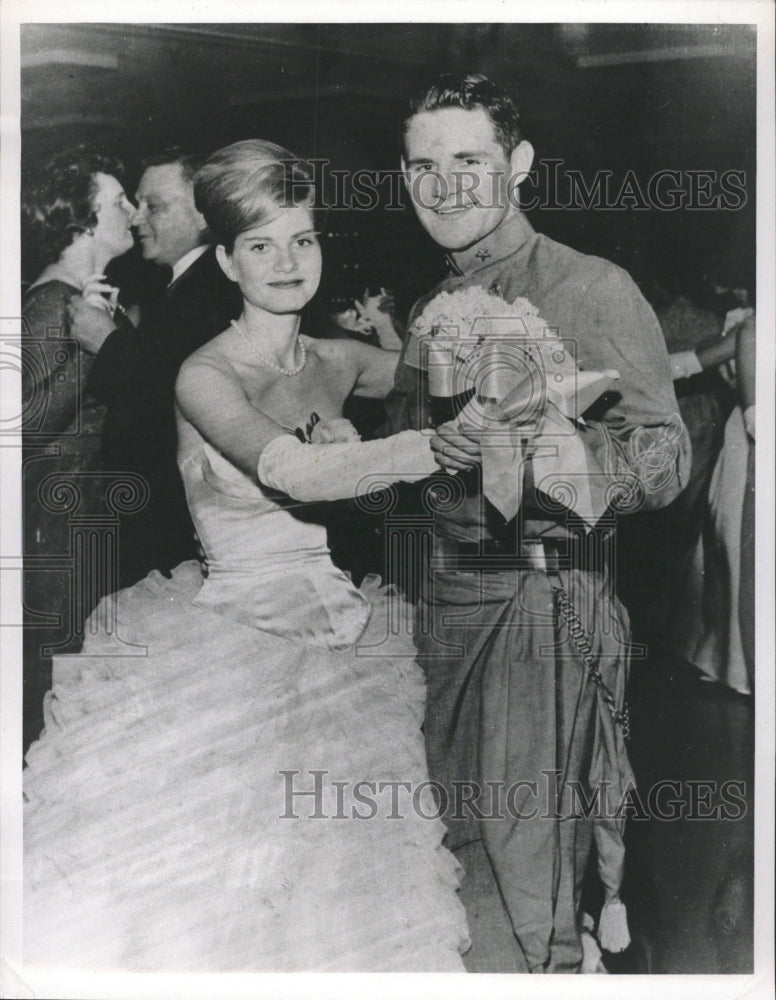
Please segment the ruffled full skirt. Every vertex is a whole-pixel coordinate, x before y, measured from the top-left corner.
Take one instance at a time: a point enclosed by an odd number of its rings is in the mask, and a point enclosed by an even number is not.
[[[405,622],[409,609],[397,598],[372,586],[372,618],[359,644],[342,653],[271,635],[192,605],[201,582],[197,563],[184,563],[169,580],[156,573],[113,597],[115,615],[98,608],[99,621],[116,623],[88,639],[81,655],[55,659],[53,689],[46,698],[46,729],[27,754],[24,781],[25,962],[134,971],[464,971],[459,952],[467,945],[465,919],[457,894],[458,870],[453,856],[440,845],[444,831],[428,784],[422,736],[424,685]]]

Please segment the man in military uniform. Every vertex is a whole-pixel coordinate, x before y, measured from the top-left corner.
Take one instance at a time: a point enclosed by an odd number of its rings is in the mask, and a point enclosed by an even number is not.
[[[427,374],[414,323],[436,294],[480,286],[513,303],[519,296],[528,299],[574,354],[581,370],[618,370],[617,387],[570,427],[584,459],[583,474],[613,502],[594,530],[534,485],[530,457],[526,462],[520,513],[509,523],[482,494],[479,477],[482,437],[452,422],[440,427],[434,446],[444,467],[458,475],[460,502],[441,503],[436,513],[429,587],[419,607],[416,640],[429,685],[425,730],[431,776],[458,802],[458,813],[447,813],[448,839],[468,871],[462,888],[474,942],[467,966],[473,971],[576,972],[582,963],[579,917],[582,882],[594,837],[607,901],[617,910],[623,863],[621,822],[575,815],[569,796],[575,781],[590,789],[611,779],[614,788],[625,788],[631,776],[623,743],[622,703],[628,663],[628,619],[614,594],[606,563],[616,506],[645,509],[665,506],[680,492],[689,469],[689,443],[678,413],[664,342],[656,318],[628,275],[610,262],[575,251],[535,232],[519,208],[517,187],[530,169],[534,151],[520,134],[518,112],[511,98],[485,77],[442,78],[413,102],[405,123],[402,167],[417,216],[436,243],[447,251],[450,275],[414,307],[393,390],[386,403],[392,433],[432,424]],[[499,785],[514,791],[499,808],[480,793]],[[500,932],[505,946],[497,963],[485,955]],[[468,782],[475,802],[462,809],[460,790]]]

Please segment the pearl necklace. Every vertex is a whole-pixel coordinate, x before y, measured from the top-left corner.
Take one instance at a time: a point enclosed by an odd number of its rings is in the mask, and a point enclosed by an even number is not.
[[[306,364],[307,358],[307,352],[303,341],[299,337],[297,343],[299,347],[300,361],[292,368],[285,368],[262,353],[251,341],[246,334],[240,321],[233,319],[230,325],[235,328],[249,348],[264,365],[273,369],[287,377],[293,377],[301,373]]]

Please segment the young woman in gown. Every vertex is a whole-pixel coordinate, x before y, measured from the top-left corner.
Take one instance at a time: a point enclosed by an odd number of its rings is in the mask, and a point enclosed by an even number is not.
[[[217,239],[220,264],[242,291],[245,309],[238,321],[185,362],[178,381],[179,462],[194,522],[208,561],[204,582],[197,563],[182,563],[169,581],[157,573],[116,596],[120,650],[107,632],[89,639],[81,656],[55,661],[53,690],[47,698],[45,733],[28,753],[25,777],[25,957],[28,962],[137,970],[271,971],[463,971],[459,952],[466,944],[465,919],[456,895],[456,863],[440,843],[444,831],[428,787],[422,735],[424,688],[410,636],[391,624],[407,615],[375,582],[359,590],[333,565],[309,501],[339,499],[391,481],[422,479],[436,469],[427,435],[409,431],[388,440],[360,444],[340,414],[350,392],[379,397],[390,387],[396,356],[352,341],[310,340],[298,334],[300,311],[317,289],[322,263],[305,172],[286,150],[252,139],[215,153],[196,178],[197,201]],[[298,439],[314,411],[320,418],[309,444]]]

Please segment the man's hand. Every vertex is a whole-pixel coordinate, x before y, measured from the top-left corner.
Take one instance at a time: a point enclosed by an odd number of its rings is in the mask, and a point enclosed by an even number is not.
[[[524,442],[530,442],[538,434],[538,423],[504,420],[500,407],[490,403],[483,404],[470,401],[455,421],[438,426],[430,444],[436,460],[448,473],[471,468],[481,463],[482,455],[482,442],[496,435],[495,444],[511,427]]]
[[[116,328],[111,316],[104,307],[88,304],[81,296],[73,296],[68,305],[68,310],[71,326],[71,335],[84,349],[94,354],[98,353],[108,336]]]
[[[468,427],[465,434],[456,423],[451,422],[438,427],[430,442],[431,449],[437,462],[445,471],[453,473],[457,471],[473,468],[479,464],[481,456],[480,432]]]

